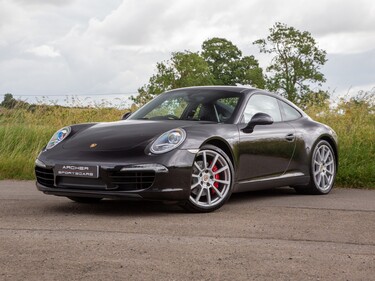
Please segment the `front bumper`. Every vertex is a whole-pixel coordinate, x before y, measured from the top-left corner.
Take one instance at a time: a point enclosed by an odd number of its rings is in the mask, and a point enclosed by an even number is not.
[[[163,161],[163,164],[147,163],[142,164],[126,163],[99,163],[80,161],[73,162],[65,160],[59,160],[43,159],[43,154],[40,155],[36,162],[35,170],[37,181],[36,185],[38,190],[48,194],[60,196],[83,197],[118,198],[136,200],[141,199],[150,200],[173,201],[183,201],[188,199],[190,193],[191,171],[195,155],[187,151],[180,151],[178,159],[185,159],[177,162]],[[57,176],[54,169],[56,164],[65,164],[69,165],[73,164],[82,165],[92,165],[94,164],[99,166],[99,177],[94,179],[88,178]],[[168,159],[177,159],[175,155]],[[163,160],[153,158],[149,160]]]

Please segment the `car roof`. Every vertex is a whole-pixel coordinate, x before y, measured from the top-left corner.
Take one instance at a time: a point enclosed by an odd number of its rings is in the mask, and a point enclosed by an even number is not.
[[[239,93],[247,93],[250,91],[254,91],[259,89],[247,86],[193,86],[191,87],[186,87],[174,89],[166,92],[172,92],[182,90],[205,90],[203,89],[210,90],[224,90]]]
[[[216,85],[214,86],[197,86],[178,88],[165,92],[166,93],[167,93],[186,90],[193,91],[200,91],[204,90],[213,91],[218,90],[222,91],[226,91],[243,94],[245,95],[248,94],[255,94],[253,93],[269,95],[282,100],[286,101],[289,103],[291,102],[277,94],[261,89],[256,88],[249,86],[221,86]]]

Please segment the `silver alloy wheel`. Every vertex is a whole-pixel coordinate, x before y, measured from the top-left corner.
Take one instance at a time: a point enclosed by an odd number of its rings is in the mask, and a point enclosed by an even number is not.
[[[191,193],[189,199],[191,203],[199,207],[208,208],[216,206],[226,199],[228,193],[231,185],[231,172],[228,163],[222,155],[212,150],[202,150],[197,153],[193,168],[191,187]]]
[[[322,143],[316,150],[313,159],[313,179],[315,184],[317,188],[323,192],[329,191],[332,185],[335,175],[335,159],[332,151],[330,147]]]

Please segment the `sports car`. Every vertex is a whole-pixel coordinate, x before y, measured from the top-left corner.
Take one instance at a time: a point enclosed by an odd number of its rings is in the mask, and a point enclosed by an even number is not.
[[[121,120],[113,122],[90,123],[67,126],[57,131],[36,159],[35,168],[38,189],[46,194],[69,197],[73,201],[85,203],[96,202],[104,198],[117,198],[155,200],[174,202],[193,212],[208,212],[216,210],[225,204],[233,193],[287,186],[294,188],[298,193],[311,194],[328,194],[333,187],[338,165],[337,134],[329,127],[315,121],[294,104],[278,95],[254,88],[234,86],[208,86],[176,89],[163,93],[133,113],[125,114]]]

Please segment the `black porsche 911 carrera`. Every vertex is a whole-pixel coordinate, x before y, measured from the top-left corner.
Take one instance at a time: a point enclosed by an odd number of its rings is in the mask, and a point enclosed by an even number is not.
[[[285,186],[292,186],[297,192],[312,194],[328,194],[333,187],[337,170],[338,159],[337,150],[337,135],[330,127],[314,121],[295,105],[280,96],[258,89],[242,87],[208,86],[177,89],[163,93],[132,114],[125,114],[122,121],[72,125],[61,129],[56,132],[36,160],[35,170],[37,181],[37,188],[44,193],[67,197],[78,202],[95,202],[105,198],[119,198],[173,201],[180,204],[190,211],[207,212],[218,209],[228,200],[232,193]]]

